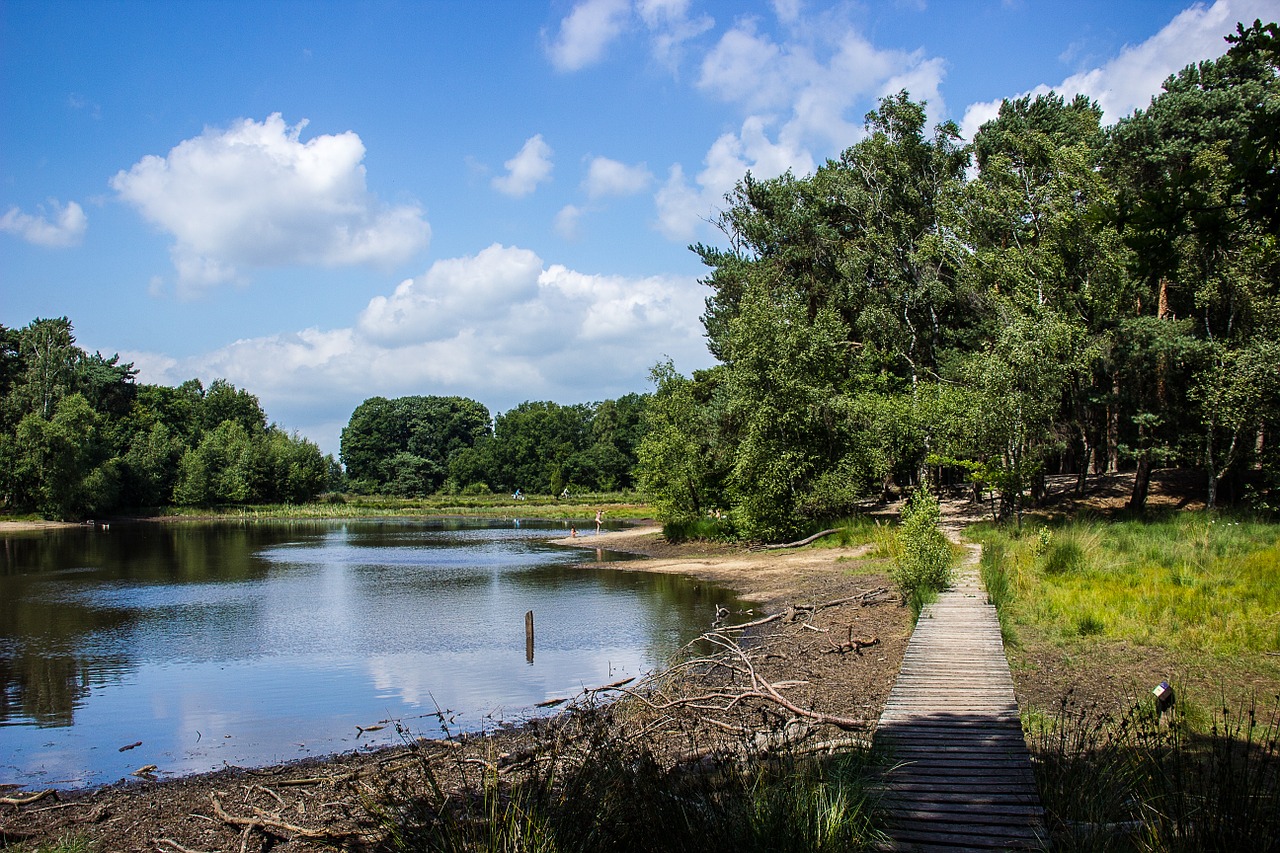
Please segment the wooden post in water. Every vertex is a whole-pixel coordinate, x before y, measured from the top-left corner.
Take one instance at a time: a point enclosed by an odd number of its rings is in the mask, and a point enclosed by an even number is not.
[[[533,663],[534,657],[534,622],[533,611],[531,610],[526,612],[525,621],[526,645],[526,659],[529,664]]]

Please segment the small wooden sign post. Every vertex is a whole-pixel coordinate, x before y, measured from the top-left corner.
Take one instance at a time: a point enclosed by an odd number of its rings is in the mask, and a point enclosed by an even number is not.
[[[533,611],[531,610],[526,613],[525,618],[526,650],[526,659],[528,663],[533,663],[534,659],[534,626]]]

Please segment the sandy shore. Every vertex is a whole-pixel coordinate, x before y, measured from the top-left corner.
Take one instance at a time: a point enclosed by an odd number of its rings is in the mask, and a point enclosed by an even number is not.
[[[748,551],[741,547],[714,543],[670,544],[663,538],[660,527],[652,524],[624,530],[582,533],[578,536],[552,540],[553,544],[582,548],[589,551],[597,548],[641,555],[650,558],[639,562],[603,563],[603,567],[689,576],[730,588],[744,597],[762,603],[789,600],[817,590],[842,573],[841,561],[864,556],[870,548],[844,549],[807,549],[792,551]]]
[[[11,532],[21,532],[52,529],[57,529],[79,527],[81,523],[39,520],[29,521],[0,520],[0,535]]]

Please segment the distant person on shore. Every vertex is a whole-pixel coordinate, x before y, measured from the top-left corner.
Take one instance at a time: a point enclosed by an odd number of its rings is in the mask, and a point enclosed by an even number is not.
[[[604,511],[598,509],[595,517],[596,535],[600,535],[604,512]]]
[[[571,537],[569,538],[576,538],[578,534],[576,528],[577,527],[571,527]]]

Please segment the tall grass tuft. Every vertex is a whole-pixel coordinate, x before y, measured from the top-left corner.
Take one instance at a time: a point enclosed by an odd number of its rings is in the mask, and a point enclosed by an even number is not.
[[[1040,790],[1058,851],[1279,851],[1280,845],[1280,695],[1263,711],[1251,698],[1234,710],[1225,703],[1198,726],[1194,721],[1204,713],[1180,703],[1174,722],[1159,719],[1152,702],[1133,703],[1125,713],[1114,715],[1075,707],[1065,697],[1055,719],[1032,721],[1029,732]]]

